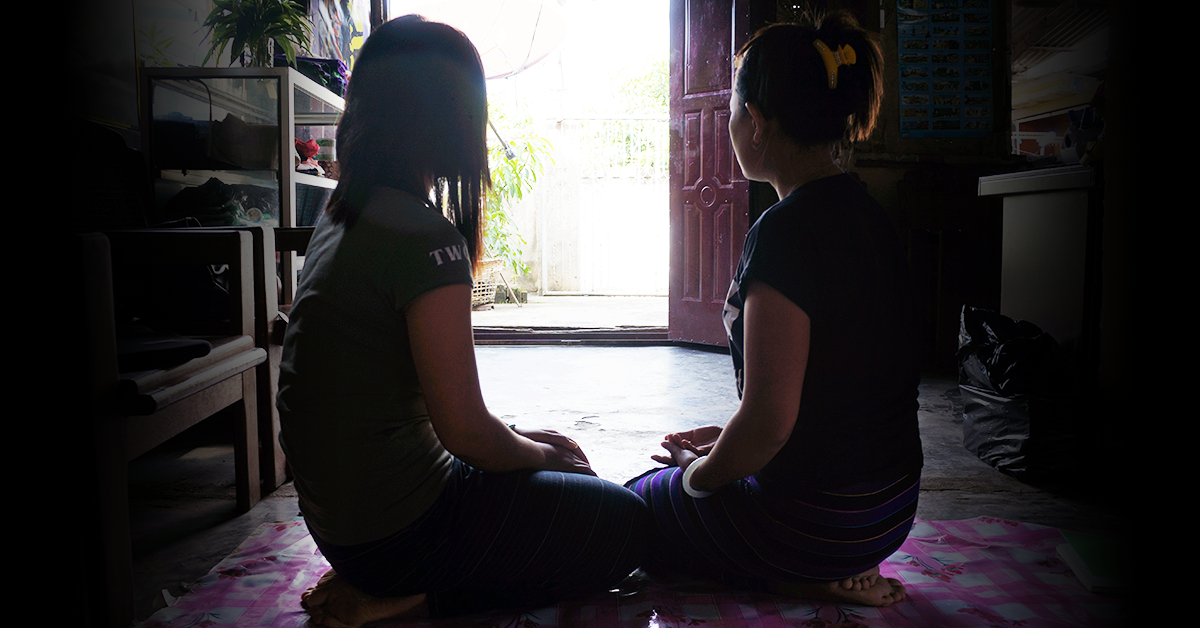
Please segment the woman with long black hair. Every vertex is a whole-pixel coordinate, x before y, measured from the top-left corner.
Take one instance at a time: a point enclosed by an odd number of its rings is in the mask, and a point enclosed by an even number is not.
[[[332,569],[302,600],[316,624],[340,627],[401,615],[457,615],[503,607],[536,607],[614,586],[638,566],[643,551],[647,509],[640,498],[623,487],[596,478],[578,444],[555,432],[512,429],[488,411],[480,393],[470,318],[472,267],[480,254],[482,209],[489,181],[485,140],[487,117],[485,81],[478,53],[462,32],[409,15],[389,22],[370,35],[355,64],[337,137],[341,178],[310,242],[285,339],[278,397],[282,438],[307,526]]]

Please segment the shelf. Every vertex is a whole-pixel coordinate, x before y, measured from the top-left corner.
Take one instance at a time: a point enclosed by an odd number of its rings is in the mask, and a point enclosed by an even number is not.
[[[161,179],[177,182],[192,186],[197,186],[205,184],[212,178],[216,178],[225,184],[242,184],[255,185],[278,190],[277,172],[272,170],[191,170],[184,171],[178,170],[160,170],[159,174]]]
[[[1092,187],[1096,175],[1091,167],[1077,165],[1067,165],[981,177],[978,181],[978,196],[1005,195],[1063,190]]]
[[[202,82],[202,78],[213,80],[232,80],[224,77],[207,77],[185,78],[162,77],[155,85],[202,103],[208,103],[211,109],[218,109],[228,111],[246,119],[248,123],[277,125],[278,110],[266,109],[247,102],[243,95],[212,87],[208,87]],[[273,99],[277,101],[278,97],[277,92]],[[242,80],[253,80],[253,76]]]
[[[142,68],[140,71],[144,80],[150,81],[161,80],[170,80],[183,83],[198,79],[244,80],[257,79],[284,81],[315,99],[340,111],[344,110],[345,106],[344,100],[293,68],[287,67],[275,68]],[[336,125],[339,114],[297,112],[297,123],[303,117],[311,115],[320,117],[312,125]],[[179,88],[190,97],[208,99],[208,90],[196,84],[191,91],[186,88]],[[232,100],[221,105],[231,111],[245,105],[244,101]],[[224,95],[229,98],[236,98],[236,95]]]
[[[299,172],[293,172],[293,176],[295,183],[303,185],[333,189],[337,187],[337,180],[327,178]]]
[[[294,117],[296,126],[337,126],[341,115],[339,111],[338,113],[296,113]]]
[[[345,100],[337,96],[311,79],[293,68],[288,68],[292,83],[295,87],[321,101],[336,108],[339,112],[344,111],[345,107]],[[334,121],[327,124],[336,124],[336,118]],[[340,117],[340,113],[336,114]]]

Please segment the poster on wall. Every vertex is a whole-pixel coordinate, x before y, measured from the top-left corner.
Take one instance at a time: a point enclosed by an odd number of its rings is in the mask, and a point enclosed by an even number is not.
[[[315,29],[314,56],[326,58],[335,58],[341,60],[352,73],[353,63],[357,55],[369,33],[369,23],[370,5],[369,0],[319,0],[311,16]]]
[[[902,138],[984,136],[993,132],[994,106],[992,64],[992,46],[993,32],[991,0],[898,0],[897,8],[900,129]]]

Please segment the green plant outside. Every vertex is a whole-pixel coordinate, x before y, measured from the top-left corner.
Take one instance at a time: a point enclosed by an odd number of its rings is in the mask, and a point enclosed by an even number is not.
[[[289,62],[294,64],[297,51],[305,49],[312,26],[302,6],[289,0],[214,0],[214,7],[202,25],[209,28],[210,48],[201,65],[205,65],[214,55],[218,60],[228,45],[232,53],[248,47],[256,64],[269,57],[270,41],[274,40],[282,49]]]
[[[489,128],[489,164],[493,187],[487,198],[484,235],[485,257],[503,259],[505,266],[518,275],[527,274],[531,268],[522,260],[527,242],[512,219],[512,212],[518,202],[531,192],[546,166],[554,163],[552,143],[535,131],[528,100],[520,96],[509,101],[489,97],[489,116],[495,127],[516,155],[515,159],[507,159],[505,147]],[[665,144],[665,125],[639,121],[620,125],[618,134],[607,133],[602,129],[609,120],[584,123],[585,131],[581,140],[593,168],[622,168],[643,171],[666,168],[663,158],[650,149],[657,144]],[[613,85],[620,109],[588,112],[597,116],[615,115],[650,116],[666,114],[668,97],[667,54],[650,57],[639,67],[617,72],[607,80]]]
[[[517,203],[532,191],[537,180],[543,173],[546,163],[553,163],[552,148],[548,139],[528,131],[505,139],[515,158],[509,158],[505,146],[499,141],[493,141],[489,147],[489,168],[492,180],[492,187],[488,194],[485,212],[484,244],[486,257],[503,260],[505,265],[518,275],[529,274],[530,268],[523,259],[524,247],[527,243],[512,220],[511,214]]]
[[[616,86],[615,90],[621,113],[628,115],[666,115],[668,111],[668,88],[669,84],[668,55],[665,51],[646,58],[641,66],[616,70],[610,78],[610,83]]]

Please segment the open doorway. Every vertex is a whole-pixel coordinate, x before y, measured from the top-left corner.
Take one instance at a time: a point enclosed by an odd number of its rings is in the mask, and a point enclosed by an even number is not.
[[[476,283],[495,286],[494,299],[476,297],[475,327],[522,328],[666,328],[669,284],[668,56],[670,0],[505,0],[500,10],[527,11],[535,26],[524,36],[527,49],[515,48],[502,54],[511,66],[521,65],[513,58],[540,54],[538,37],[562,23],[565,36],[553,50],[528,67],[488,81],[491,125],[488,133],[494,182],[503,193],[489,198],[503,241],[492,239],[491,256],[498,259]],[[415,11],[456,26],[454,18],[424,9],[428,2],[391,2],[392,17]],[[482,39],[475,42],[487,65],[496,48]],[[465,1],[435,3],[444,6],[471,4]]]

